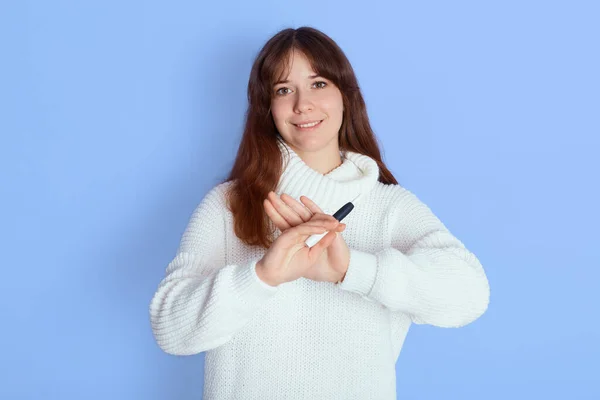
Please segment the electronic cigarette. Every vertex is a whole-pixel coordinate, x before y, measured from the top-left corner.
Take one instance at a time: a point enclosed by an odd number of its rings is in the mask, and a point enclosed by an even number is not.
[[[340,209],[333,214],[333,217],[340,222],[345,217],[353,210],[354,206],[353,202],[354,202],[360,197],[360,193],[356,198],[342,206]],[[311,235],[305,242],[308,247],[310,248],[317,244],[329,231],[323,232],[325,233]]]

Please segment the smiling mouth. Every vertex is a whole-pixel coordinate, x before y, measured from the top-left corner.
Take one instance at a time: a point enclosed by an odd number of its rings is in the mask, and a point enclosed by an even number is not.
[[[303,129],[312,128],[319,125],[323,120],[318,120],[320,121],[314,121],[309,123],[301,124],[292,124],[295,126]]]

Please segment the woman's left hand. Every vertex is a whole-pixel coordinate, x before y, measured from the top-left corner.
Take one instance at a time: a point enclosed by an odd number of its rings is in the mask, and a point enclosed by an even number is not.
[[[266,213],[278,229],[282,232],[295,226],[310,220],[314,213],[323,213],[323,211],[311,200],[304,196],[300,197],[302,204],[290,196],[284,193],[279,197],[275,192],[270,192],[263,203]],[[322,259],[318,263],[317,267],[324,278],[318,280],[324,280],[334,282],[342,281],[348,268],[350,255],[348,247],[341,234],[337,233],[333,243],[323,253]]]

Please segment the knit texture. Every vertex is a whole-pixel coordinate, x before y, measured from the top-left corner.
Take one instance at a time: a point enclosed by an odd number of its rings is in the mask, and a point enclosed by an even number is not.
[[[241,399],[248,400],[288,399],[307,400],[396,399],[395,364],[411,323],[448,327],[461,327],[475,320],[486,311],[489,300],[489,284],[480,262],[413,193],[399,185],[385,185],[378,182],[379,170],[376,161],[359,153],[343,152],[343,164],[324,176],[312,169],[285,143],[281,141],[280,148],[284,157],[284,170],[275,193],[286,193],[298,200],[304,194],[330,215],[361,193],[354,209],[344,220],[348,227],[341,234],[350,248],[350,264],[343,283],[318,282],[303,278],[272,287],[258,278],[255,267],[266,251],[258,246],[246,246],[233,233],[233,218],[225,203],[225,192],[230,182],[218,185],[209,191],[194,211],[182,237],[179,247],[150,303],[150,319],[154,336],[161,349],[170,354],[189,355],[206,352],[203,400]]]

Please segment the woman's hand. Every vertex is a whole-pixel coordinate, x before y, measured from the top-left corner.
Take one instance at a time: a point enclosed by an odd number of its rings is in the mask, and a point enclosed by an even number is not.
[[[295,280],[306,275],[324,251],[335,239],[336,232],[344,229],[332,216],[324,214],[316,214],[308,221],[287,230],[276,239],[263,257],[256,265],[256,272],[260,279],[273,286]],[[305,243],[308,237],[314,234],[320,234],[330,231],[314,246],[310,249]]]
[[[302,204],[298,202],[290,196],[286,194],[282,194],[280,199],[274,192],[270,192],[263,203],[266,213],[276,226],[282,233],[311,219],[314,215],[321,214],[325,215],[319,207],[311,200],[304,196],[300,197]],[[336,233],[332,244],[325,248],[317,263],[307,270],[304,277],[318,281],[324,281],[337,282],[343,280],[349,264],[349,249],[342,236]],[[345,229],[346,224],[340,224]]]

